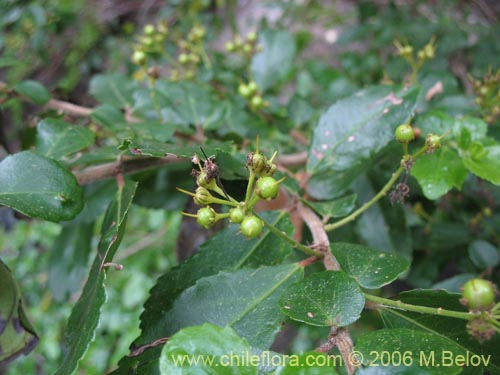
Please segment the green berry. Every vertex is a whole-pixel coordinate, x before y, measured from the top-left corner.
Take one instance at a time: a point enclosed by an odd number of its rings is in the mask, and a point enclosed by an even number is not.
[[[252,152],[248,154],[247,159],[247,164],[248,168],[254,172],[254,173],[259,174],[265,171],[268,167],[269,162],[266,156],[262,154]]]
[[[204,187],[201,187],[201,186],[196,189],[195,194],[193,201],[198,205],[203,206],[208,205],[212,203],[213,197],[208,190]]]
[[[201,226],[207,228],[211,227],[216,221],[216,213],[212,208],[208,207],[203,207],[198,210],[197,215],[197,223]]]
[[[398,142],[403,143],[408,143],[414,140],[415,136],[413,128],[408,124],[402,124],[397,127],[395,131],[395,137]]]
[[[178,58],[179,63],[184,65],[184,64],[188,63],[189,59],[188,55],[184,53],[181,53]]]
[[[132,59],[131,59],[134,64],[141,66],[146,64],[146,60],[147,58],[145,52],[138,50],[137,50],[133,52]]]
[[[439,149],[441,146],[441,137],[435,134],[429,134],[426,136],[426,140],[425,143],[428,150],[433,151]]]
[[[251,102],[251,106],[257,109],[262,107],[264,103],[264,102],[261,96],[260,95],[256,95],[252,97]]]
[[[246,37],[247,41],[251,42],[252,43],[256,41],[257,39],[257,33],[254,31],[252,31],[248,33]]]
[[[234,207],[229,210],[229,219],[231,223],[235,223],[239,224],[243,221],[245,217],[245,213],[242,207]]]
[[[238,87],[238,91],[241,96],[245,98],[248,98],[251,94],[249,88],[248,90],[248,86],[243,83],[241,83]]]
[[[247,54],[250,54],[252,51],[252,45],[248,43],[245,43],[243,46],[243,52]]]
[[[250,81],[247,86],[249,91],[250,95],[256,94],[258,90],[258,87],[255,81]]]
[[[279,184],[273,177],[265,176],[267,177],[262,177],[258,179],[256,186],[256,193],[260,198],[268,200],[276,198],[279,192]]]
[[[486,280],[477,278],[476,279],[472,279],[465,283],[463,287],[462,297],[462,301],[469,309],[476,310],[484,310],[490,308],[494,304],[495,300],[496,289],[494,285],[490,282]]]
[[[262,232],[264,224],[263,224],[262,220],[257,217],[253,215],[249,215],[251,216],[246,216],[243,220],[240,225],[240,229],[242,234],[251,239],[256,237],[260,235]]]
[[[155,32],[155,28],[152,24],[148,24],[144,26],[144,30],[143,30],[145,35],[152,36]]]
[[[152,37],[148,36],[147,36],[142,39],[142,44],[147,47],[152,47],[154,44],[154,39]]]
[[[226,50],[226,51],[230,52],[234,52],[235,48],[235,46],[233,42],[226,42],[225,46]]]

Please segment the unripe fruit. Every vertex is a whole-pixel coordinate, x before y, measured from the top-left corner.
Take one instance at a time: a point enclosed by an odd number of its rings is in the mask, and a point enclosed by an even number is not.
[[[279,192],[279,184],[274,178],[266,176],[267,177],[262,177],[258,179],[256,186],[256,193],[260,198],[268,200],[276,198]]]
[[[183,53],[181,53],[178,58],[179,63],[181,64],[185,64],[187,63],[189,59],[187,54]]]
[[[243,235],[244,235],[250,239],[254,238],[260,235],[262,232],[264,224],[263,224],[262,220],[257,217],[253,215],[249,216],[246,216],[243,220],[240,225],[240,229]]]
[[[245,98],[248,98],[251,94],[249,88],[248,90],[248,86],[243,83],[241,83],[238,87],[238,91],[241,96]]]
[[[426,140],[425,143],[428,150],[432,150],[433,151],[439,149],[441,146],[441,137],[435,134],[429,134],[426,136]]]
[[[132,58],[132,62],[137,65],[139,65],[141,66],[146,64],[146,56],[145,52],[138,50],[137,50],[133,52]]]
[[[225,45],[226,50],[229,52],[234,52],[235,48],[235,46],[233,42],[227,42]]]
[[[201,226],[208,228],[213,225],[216,221],[216,213],[212,208],[208,207],[203,207],[198,210],[197,215],[197,223]]]
[[[495,300],[495,296],[496,292],[495,287],[492,283],[486,280],[477,278],[476,279],[472,279],[465,283],[463,287],[462,297],[462,301],[469,309],[474,310],[484,310],[490,308],[494,304]]]
[[[243,221],[245,217],[245,213],[243,209],[240,207],[234,207],[229,210],[229,219],[231,223],[234,223],[239,224]]]
[[[250,81],[247,86],[251,96],[252,95],[258,92],[258,87],[255,81]]]
[[[252,45],[247,43],[245,43],[243,47],[243,52],[247,54],[250,54],[252,51]]]
[[[259,174],[264,171],[268,168],[268,159],[263,154],[257,153],[253,153],[253,152],[248,154],[247,159],[247,166],[255,173]]]
[[[262,97],[259,95],[254,95],[256,96],[252,97],[251,102],[252,107],[257,108],[258,108],[262,107],[263,103],[264,103]]]
[[[152,36],[155,32],[155,28],[152,24],[148,24],[144,26],[144,30],[143,30],[145,35]]]
[[[194,203],[198,205],[203,206],[211,204],[213,198],[209,191],[204,187],[201,187],[201,186],[196,189],[194,198],[193,199]]]
[[[252,31],[248,33],[246,37],[247,41],[251,42],[255,42],[257,39],[257,35],[255,31]]]
[[[413,129],[409,124],[402,124],[397,127],[395,131],[395,137],[398,142],[403,143],[408,143],[414,140],[415,136]]]

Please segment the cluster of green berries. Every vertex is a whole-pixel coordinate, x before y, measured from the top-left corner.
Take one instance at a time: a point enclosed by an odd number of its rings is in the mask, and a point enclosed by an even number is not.
[[[134,49],[131,59],[133,63],[139,66],[146,66],[148,54],[160,54],[163,50],[163,46],[168,34],[168,28],[165,23],[159,22],[156,26],[151,24],[145,25],[141,36],[139,37]]]
[[[238,89],[238,93],[245,99],[252,110],[258,110],[265,107],[269,106],[269,102],[265,101],[259,92],[258,87],[255,81],[251,80],[247,85],[243,82],[239,84]]]
[[[397,127],[395,131],[395,136],[396,140],[404,145],[406,145],[416,139],[416,130],[410,124],[406,123],[407,124],[402,124]],[[434,134],[430,133],[426,135],[425,143],[426,147],[428,153],[432,153],[441,147],[441,136]]]
[[[435,43],[435,38],[433,37],[421,50],[417,51],[416,57],[414,51],[414,47],[407,43],[402,44],[402,43],[396,40],[395,45],[397,50],[397,54],[402,57],[406,60],[412,65],[416,63],[421,64],[426,61],[434,58],[437,47]]]
[[[275,180],[272,176],[277,168],[273,161],[277,153],[270,159],[257,151],[247,154],[247,168],[250,174],[245,201],[239,202],[227,194],[220,183],[218,176],[219,171],[213,157],[205,159],[202,167],[199,157],[195,156],[192,161],[198,165],[198,170],[194,169],[192,173],[196,180],[197,188],[195,194],[178,188],[182,192],[192,196],[195,203],[201,207],[195,215],[184,213],[184,215],[196,218],[198,224],[206,228],[210,227],[222,219],[228,218],[231,223],[239,224],[241,233],[251,239],[259,236],[263,232],[264,222],[251,211],[259,200],[271,200],[278,196],[280,183],[285,179]],[[230,207],[227,213],[218,213],[213,209],[212,204],[224,205]]]
[[[490,67],[487,74],[480,80],[475,80],[471,78],[476,96],[475,102],[480,108],[482,114],[485,121],[489,123],[494,123],[500,116],[500,68],[494,75]]]
[[[495,298],[498,293],[496,286],[489,281],[479,278],[474,278],[465,283],[462,289],[462,297],[459,301],[468,308],[471,312],[476,313],[476,317],[468,321],[467,326],[468,333],[477,339],[481,342],[491,339],[498,329],[498,313],[500,309],[500,303],[495,305]]]
[[[178,43],[180,50],[177,60],[180,67],[171,71],[171,79],[175,80],[182,79],[192,79],[195,77],[197,69],[201,62],[201,53],[203,49],[203,42],[206,35],[206,31],[204,27],[200,25],[195,25],[189,32],[185,40],[180,40]]]
[[[228,41],[225,45],[226,51],[231,53],[235,53],[243,56],[249,58],[259,51],[263,48],[257,43],[258,37],[256,31],[250,31],[243,40],[240,35],[236,35],[232,41]]]
[[[411,67],[413,71],[413,76],[415,76],[421,68],[425,62],[434,58],[437,47],[434,36],[421,50],[418,50],[415,56],[415,50],[413,46],[407,43],[402,43],[398,41],[394,43],[397,50],[397,54],[405,59]]]

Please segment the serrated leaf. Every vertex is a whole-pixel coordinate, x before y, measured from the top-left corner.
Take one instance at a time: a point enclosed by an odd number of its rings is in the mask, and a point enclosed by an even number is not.
[[[265,91],[276,83],[285,78],[290,71],[292,66],[296,51],[295,41],[293,37],[288,31],[282,30],[264,30],[259,37],[259,43],[262,47],[262,51],[258,53],[253,57],[251,65],[252,75],[260,90]]]
[[[101,230],[101,236],[96,257],[91,267],[89,275],[79,299],[73,308],[66,329],[66,338],[68,350],[61,365],[55,375],[71,375],[77,370],[78,364],[87,351],[90,344],[94,339],[96,329],[100,319],[100,310],[106,299],[105,283],[106,271],[105,263],[111,262],[121,242],[125,229],[128,212],[137,186],[136,182],[127,181],[124,185],[119,188],[114,200],[110,204],[104,218]]]
[[[36,81],[31,80],[27,80],[19,83],[13,87],[16,92],[25,97],[30,99],[33,102],[38,105],[43,105],[47,103],[51,99],[51,95],[49,91],[40,83]]]
[[[358,284],[349,275],[342,271],[323,271],[312,275],[301,281],[287,288],[280,300],[281,311],[292,319],[316,326],[335,326],[340,327],[348,325],[358,320],[363,309],[365,301],[364,296]]]
[[[498,249],[490,243],[486,241],[482,240],[476,240],[470,244],[468,250],[469,256],[474,265],[481,269],[485,269],[491,267],[495,267],[499,262],[500,255]]]
[[[92,111],[91,116],[92,120],[105,128],[114,132],[118,131],[124,126],[126,122],[124,113],[118,107],[108,104],[103,104],[98,106]]]
[[[314,209],[318,213],[322,216],[325,217],[335,218],[347,216],[351,212],[354,210],[357,197],[357,194],[352,194],[330,201],[316,202],[312,202],[306,201],[305,203]]]
[[[89,93],[101,103],[111,105],[117,108],[122,108],[131,107],[133,102],[132,97],[134,92],[138,87],[137,82],[124,75],[116,73],[109,74],[100,74],[93,77],[90,82]]]
[[[161,337],[167,336],[171,330],[165,329],[164,314],[172,309],[173,303],[182,292],[195,284],[197,280],[216,274],[221,271],[229,271],[247,267],[257,268],[264,265],[279,264],[291,254],[291,247],[266,229],[261,237],[251,240],[245,240],[238,236],[239,229],[238,225],[231,225],[213,237],[201,246],[199,252],[163,275],[152,289],[149,297],[144,306],[145,310],[141,316],[141,335],[134,343],[135,347],[148,344]],[[129,370],[134,374],[157,374],[157,371],[147,372],[136,372],[139,367],[142,371],[159,367],[157,363],[160,352],[157,348],[153,348],[134,358],[126,357],[119,362],[119,369],[114,374],[129,374]],[[287,213],[268,212],[261,214],[263,218],[281,231],[291,235],[293,228]],[[273,249],[272,253],[269,249]]]
[[[445,194],[454,187],[460,190],[462,185],[465,180],[467,173],[465,166],[456,152],[448,147],[444,146],[432,154],[423,156],[417,159],[411,170],[411,174],[416,178],[426,198],[433,200],[438,198]]]
[[[0,260],[0,357],[0,365],[4,365],[13,360],[22,354],[26,355],[30,353],[36,345],[38,341],[38,337],[26,316],[22,304],[21,291],[8,267]]]
[[[484,146],[475,142],[471,144],[467,151],[462,153],[463,162],[469,171],[482,178],[496,185],[500,185],[500,145]]]
[[[83,205],[81,189],[78,185],[75,176],[55,161],[27,150],[7,157],[0,164],[0,204],[5,205],[19,211],[28,216],[53,221],[71,220],[81,211]]]
[[[44,119],[37,124],[37,133],[36,146],[37,152],[49,158],[58,159],[86,148],[94,142],[94,133],[85,127],[81,126],[72,125],[57,119]]]
[[[415,106],[419,88],[397,90],[396,87],[374,87],[361,91],[351,97],[340,100],[329,108],[321,117],[317,126],[314,131],[307,167],[312,176],[309,185],[309,194],[318,199],[331,199],[343,193],[355,178],[359,176],[370,164],[369,162],[390,142],[394,140],[394,130],[400,124],[405,122],[411,115]]]
[[[408,365],[417,365],[432,375],[458,374],[463,370],[453,362],[453,359],[460,355],[464,355],[465,351],[457,345],[445,338],[428,333],[410,329],[399,328],[401,329],[384,329],[369,333],[361,336],[356,343],[355,347],[355,351],[359,353],[358,358],[363,360],[363,364],[370,366],[379,366],[383,363],[381,357],[383,353],[387,353],[392,356],[394,352],[402,355],[396,355],[395,360],[403,362],[404,359]]]
[[[188,327],[181,330],[174,335],[163,348],[160,359],[160,375],[196,375],[202,373],[208,375],[257,375],[257,366],[241,365],[241,360],[231,360],[231,356],[240,356],[244,358],[245,354],[251,355],[251,347],[245,339],[240,337],[231,327],[222,328],[218,326],[206,323],[200,326]]]
[[[360,286],[369,289],[376,289],[388,284],[395,280],[400,275],[408,270],[410,263],[405,259],[397,254],[391,253],[381,252],[362,245],[343,243],[333,243],[331,246],[332,252],[335,257],[344,271],[351,276],[356,279]]]
[[[417,329],[431,334],[435,337],[442,337],[459,346],[464,352],[468,351],[472,354],[488,356],[491,355],[489,365],[487,366],[480,366],[472,368],[470,373],[484,373],[484,367],[492,374],[500,374],[500,358],[497,354],[500,346],[500,335],[496,334],[491,340],[486,341],[481,344],[467,332],[466,325],[466,321],[442,316],[410,312],[403,310],[386,309],[379,311],[386,327],[393,328],[404,328]],[[440,290],[414,290],[397,295],[397,299],[405,303],[464,312],[468,310],[459,302],[461,295],[457,293],[450,293]]]
[[[61,301],[77,290],[80,286],[85,275],[88,271],[88,261],[93,233],[93,223],[88,224],[83,223],[64,227],[54,242],[50,257],[50,268],[48,274],[48,286],[53,296],[56,301]]]
[[[206,129],[211,130],[218,128],[224,118],[226,110],[225,104],[215,94],[211,87],[197,83],[187,82],[172,82],[160,81],[155,85],[158,103],[162,117],[161,122],[177,130],[181,127],[183,131],[192,132],[193,126],[201,126]],[[141,115],[145,118],[155,118],[159,121],[158,116],[151,94],[151,89],[138,91],[134,96],[134,113]]]

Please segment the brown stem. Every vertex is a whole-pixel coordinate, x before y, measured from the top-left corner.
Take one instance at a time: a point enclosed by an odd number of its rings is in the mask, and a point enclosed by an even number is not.
[[[329,245],[329,241],[328,236],[325,230],[322,222],[320,218],[308,207],[298,202],[297,209],[299,214],[311,232],[314,242],[314,247],[322,253],[324,254],[323,261],[326,269],[335,271],[340,270],[340,266],[330,251]]]
[[[115,162],[89,167],[82,170],[76,171],[74,173],[80,186],[85,185],[95,181],[117,176],[120,174],[128,174],[149,169],[168,164],[182,162],[189,160],[188,158],[182,158],[172,155],[168,155],[162,158],[132,158],[119,160]]]
[[[308,155],[307,151],[302,151],[304,152],[298,152],[298,153],[282,155],[278,157],[277,163],[285,167],[295,167],[304,165],[307,161],[307,155]]]
[[[48,103],[44,106],[47,108],[54,109],[65,113],[73,116],[82,117],[89,117],[94,109],[81,106],[71,103],[54,99],[50,99]]]

